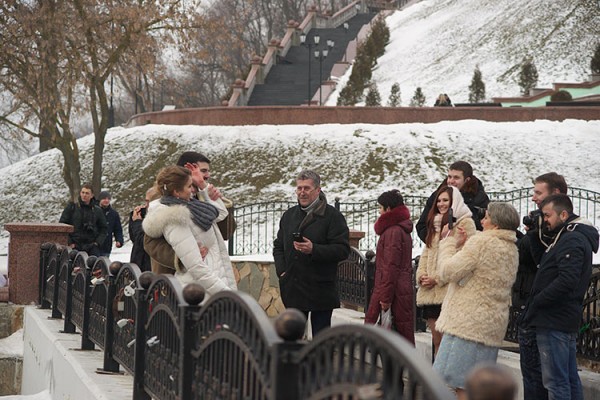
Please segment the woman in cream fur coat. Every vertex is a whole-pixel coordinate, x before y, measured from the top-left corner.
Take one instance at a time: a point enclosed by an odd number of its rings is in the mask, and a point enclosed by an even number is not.
[[[441,310],[441,306],[447,291],[447,282],[441,279],[438,264],[438,252],[440,240],[440,235],[446,236],[450,233],[448,229],[449,209],[452,209],[453,227],[452,231],[459,229],[465,232],[468,239],[477,231],[470,209],[465,203],[458,188],[450,186],[444,186],[437,193],[435,202],[426,219],[427,229],[426,246],[421,255],[416,275],[416,280],[418,287],[416,300],[417,304],[422,310],[422,315],[431,331],[434,355],[437,354],[443,334],[436,329],[436,322]]]
[[[516,230],[520,224],[519,215],[512,205],[505,203],[491,203],[482,222],[483,232],[478,232],[467,241],[465,234],[461,229],[441,241],[438,254],[441,279],[450,283],[442,305],[442,310],[437,322],[437,329],[444,334],[438,354],[433,367],[446,381],[448,385],[456,389],[459,399],[464,397],[464,386],[465,376],[474,365],[480,362],[495,362],[506,331],[508,317],[511,287],[515,279],[518,263],[518,251],[516,245]],[[456,250],[464,244],[461,251]]]
[[[143,221],[143,228],[146,235],[154,238],[163,236],[172,247],[181,263],[177,268],[175,275],[183,285],[193,282],[197,283],[204,287],[206,294],[205,300],[212,295],[223,290],[236,289],[236,283],[223,240],[215,226],[216,222],[223,219],[228,215],[225,205],[219,200],[202,202],[192,197],[192,182],[191,173],[188,169],[177,166],[170,166],[163,169],[157,176],[156,185],[162,197],[150,203],[147,215]]]

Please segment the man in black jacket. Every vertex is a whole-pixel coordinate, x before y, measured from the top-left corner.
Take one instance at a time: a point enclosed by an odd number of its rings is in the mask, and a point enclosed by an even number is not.
[[[489,199],[480,180],[473,175],[473,168],[467,161],[457,161],[450,165],[447,178],[428,199],[424,208],[416,225],[417,233],[420,239],[425,242],[427,235],[427,217],[432,207],[439,189],[445,186],[453,186],[459,189],[464,199],[465,204],[469,207],[478,230],[482,230],[480,220],[485,214],[485,210],[489,203]]]
[[[348,257],[350,251],[349,240],[349,230],[344,216],[327,202],[325,195],[321,192],[319,175],[313,171],[307,170],[300,173],[296,179],[296,192],[298,204],[285,212],[281,218],[273,252],[283,302],[286,307],[299,309],[308,317],[310,313],[313,337],[321,330],[330,326],[333,309],[340,306],[336,283],[338,263]]]
[[[104,214],[99,207],[95,204],[93,190],[91,184],[84,184],[81,189],[80,193],[80,197],[77,203],[71,202],[66,206],[61,215],[59,222],[74,226],[74,232],[69,234],[68,244],[71,248],[82,251],[86,251],[89,255],[100,256],[99,244],[103,243],[107,234],[107,223]]]
[[[151,262],[150,257],[146,252],[144,248],[144,232],[142,226],[143,219],[145,218],[147,208],[150,202],[160,196],[155,188],[153,187],[146,191],[145,198],[145,204],[142,206],[136,206],[129,216],[129,222],[128,226],[130,239],[133,245],[129,262],[137,264],[142,272],[147,271],[151,271]]]
[[[98,197],[100,207],[107,221],[107,234],[104,242],[100,244],[100,255],[108,257],[111,255],[113,235],[115,240],[115,246],[118,248],[122,247],[124,242],[122,226],[119,213],[111,206],[111,194],[107,191],[101,191]]]
[[[554,234],[554,239],[549,245],[543,255],[533,285],[532,291],[519,323],[520,328],[534,328],[538,348],[543,384],[547,390],[549,399],[583,399],[581,382],[577,372],[576,351],[576,340],[582,316],[582,303],[589,284],[592,267],[592,253],[598,251],[599,243],[599,232],[586,221],[573,214],[573,204],[566,194],[556,194],[546,197],[541,204],[543,217],[550,233]]]
[[[519,265],[515,282],[512,289],[512,313],[519,313],[523,311],[530,296],[533,284],[543,253],[554,239],[554,235],[550,233],[544,223],[540,205],[550,195],[561,193],[566,194],[568,188],[564,177],[555,172],[551,172],[535,177],[532,200],[536,204],[537,209],[524,218],[526,234],[518,239],[517,244],[519,251]],[[523,378],[524,400],[548,400],[548,394],[543,384],[538,350],[535,329],[520,327],[518,333],[520,356],[521,371]]]

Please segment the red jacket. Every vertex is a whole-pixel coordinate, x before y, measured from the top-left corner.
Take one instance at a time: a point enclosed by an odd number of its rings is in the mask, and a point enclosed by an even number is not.
[[[405,206],[399,206],[380,216],[374,226],[375,231],[380,237],[377,245],[376,258],[375,286],[365,318],[365,323],[376,324],[381,309],[380,302],[391,303],[394,328],[410,342],[414,344],[414,291],[412,279],[412,239],[410,234],[413,229],[409,211]]]

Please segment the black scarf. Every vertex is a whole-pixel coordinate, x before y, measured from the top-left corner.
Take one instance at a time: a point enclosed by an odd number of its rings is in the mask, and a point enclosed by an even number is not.
[[[197,200],[198,199],[193,198],[187,201],[171,196],[163,196],[160,200],[161,204],[164,204],[168,206],[175,205],[185,205],[189,210],[191,214],[193,222],[203,230],[208,231],[218,215],[218,211],[216,207],[211,204]]]
[[[321,191],[318,197],[312,204],[305,208],[300,207],[303,211],[307,212],[307,214],[300,224],[299,229],[298,227],[299,232],[303,232],[303,229],[313,221],[315,215],[320,216],[324,216],[327,205],[327,200],[325,194]]]

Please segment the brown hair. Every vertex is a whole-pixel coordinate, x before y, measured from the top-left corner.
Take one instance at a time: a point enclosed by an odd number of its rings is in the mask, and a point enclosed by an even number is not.
[[[90,190],[93,195],[94,193],[94,192],[92,184],[88,183],[86,183],[81,186],[81,189],[88,189]]]
[[[157,175],[155,186],[157,191],[163,196],[172,196],[175,190],[180,191],[182,190],[188,182],[191,176],[191,171],[186,168],[174,165],[163,168]]]
[[[555,172],[548,172],[550,173],[543,174],[535,178],[534,183],[545,183],[550,193],[553,194],[554,190],[558,190],[559,193],[566,194],[568,189],[564,176],[560,175]]]
[[[439,214],[439,210],[437,206],[437,202],[440,195],[444,193],[448,193],[450,200],[449,206],[452,207],[453,195],[453,189],[448,186],[443,186],[437,191],[434,202],[427,216],[426,222],[427,232],[425,243],[427,247],[431,248],[433,238],[435,234],[434,221],[436,214]],[[448,212],[442,216],[442,226],[448,223]]]

